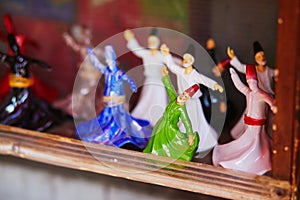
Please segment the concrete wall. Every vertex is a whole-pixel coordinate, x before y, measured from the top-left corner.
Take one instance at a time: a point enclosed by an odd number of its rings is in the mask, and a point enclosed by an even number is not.
[[[0,200],[84,200],[132,200],[136,199],[141,200],[165,200],[170,199],[174,200],[179,199],[200,199],[207,200],[219,198],[205,196],[201,195],[154,185],[137,182],[124,179],[75,170],[58,167],[7,156],[0,156]]]

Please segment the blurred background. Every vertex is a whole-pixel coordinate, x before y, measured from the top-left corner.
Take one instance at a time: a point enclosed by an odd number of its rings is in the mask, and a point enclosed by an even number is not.
[[[260,42],[265,50],[268,66],[275,67],[275,58],[276,48],[278,0],[253,0],[249,1],[229,0],[96,0],[0,0],[0,16],[9,13],[12,18],[17,32],[28,37],[37,44],[37,48],[32,46],[26,46],[26,55],[45,61],[54,68],[51,72],[47,72],[37,67],[32,67],[31,71],[38,77],[57,89],[59,93],[59,97],[63,97],[72,91],[75,78],[78,70],[77,65],[81,60],[80,55],[67,46],[61,34],[75,24],[87,25],[92,30],[92,43],[96,45],[114,35],[122,32],[126,29],[155,26],[175,30],[185,34],[195,40],[204,47],[207,39],[212,37],[216,42],[216,58],[219,62],[227,57],[226,47],[230,46],[234,49],[236,54],[243,63],[254,63],[252,44],[256,40]],[[170,199],[193,199],[197,197],[201,199],[211,198],[180,191],[103,176],[54,167],[13,158],[7,158],[0,156],[0,200],[31,199],[74,199]],[[245,105],[244,97],[233,86],[227,69],[222,76],[231,113],[227,113],[227,121],[224,128],[229,128],[241,113]],[[140,59],[130,53],[118,59],[125,71],[142,63]],[[2,77],[7,72],[7,68],[4,64],[0,63]],[[7,52],[5,42],[0,42],[0,51]],[[4,25],[0,22],[0,31],[5,33]],[[146,41],[140,40],[141,45],[146,46]],[[125,46],[125,40],[119,44]],[[204,74],[212,77],[212,74]],[[241,75],[243,82],[245,77]]]

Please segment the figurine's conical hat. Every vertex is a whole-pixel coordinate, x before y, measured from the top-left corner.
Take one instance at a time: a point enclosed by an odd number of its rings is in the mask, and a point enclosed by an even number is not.
[[[200,88],[198,84],[194,84],[194,85],[184,91],[190,96],[191,98],[198,90]]]
[[[195,46],[193,44],[189,44],[189,45],[185,53],[187,53],[193,56],[194,58],[195,56]]]
[[[258,41],[257,41],[253,42],[253,44],[254,56],[259,52],[264,51],[261,45]]]
[[[156,27],[153,27],[150,32],[149,36],[154,36],[158,37],[158,31]]]
[[[248,80],[252,79],[257,80],[257,75],[255,65],[251,64],[247,64],[246,67],[246,79]]]

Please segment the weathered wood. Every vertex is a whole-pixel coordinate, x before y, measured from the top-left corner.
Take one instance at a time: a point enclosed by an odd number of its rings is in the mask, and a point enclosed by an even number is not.
[[[274,126],[273,159],[273,177],[286,180],[293,182],[292,177],[292,170],[296,163],[295,161],[295,157],[297,153],[297,149],[295,149],[295,141],[299,139],[299,134],[294,123],[297,121],[297,107],[298,103],[296,99],[299,94],[297,91],[297,78],[299,78],[299,65],[300,51],[299,53],[300,43],[299,39],[300,31],[300,0],[280,0],[279,3],[278,32],[276,66],[279,70],[279,76],[276,85],[275,98],[278,109],[278,113],[275,115]]]
[[[0,125],[0,154],[10,155],[27,159],[59,166],[82,170],[144,182],[173,188],[231,199],[289,199],[290,193],[290,182],[277,180],[266,176],[258,176],[212,166],[200,163],[179,161],[164,157],[111,147],[84,142],[55,135],[26,130],[18,128]]]

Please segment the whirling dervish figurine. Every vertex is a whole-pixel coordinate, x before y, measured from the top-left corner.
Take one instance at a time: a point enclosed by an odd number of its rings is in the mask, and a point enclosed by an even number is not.
[[[0,57],[1,61],[7,63],[11,69],[11,73],[9,77],[10,92],[9,93],[0,104],[0,123],[32,130],[43,131],[52,126],[61,124],[67,117],[59,110],[53,108],[42,100],[37,98],[31,93],[30,88],[34,83],[33,82],[29,75],[29,65],[36,64],[46,69],[50,69],[50,66],[43,62],[36,59],[25,56],[22,55],[13,34],[8,34],[8,41],[12,50],[14,54],[13,56],[5,54],[0,51]]]
[[[189,88],[188,88],[181,94],[177,96],[177,94],[171,82],[168,72],[167,68],[164,66],[162,69],[163,78],[162,79],[163,84],[164,84],[170,100],[167,106],[163,115],[156,124],[153,129],[152,135],[149,142],[147,146],[143,152],[147,153],[151,153],[156,155],[170,157],[176,159],[188,161],[192,160],[193,157],[197,149],[199,138],[197,132],[193,132],[193,128],[186,109],[185,105],[188,100],[200,89],[198,84],[193,85]],[[179,118],[185,127],[186,132],[181,132],[178,127]]]
[[[162,116],[164,108],[166,107],[168,99],[167,94],[163,85],[161,81],[162,76],[161,73],[161,68],[163,65],[163,56],[159,50],[160,40],[158,36],[156,28],[152,28],[149,36],[148,37],[148,48],[141,47],[132,31],[128,30],[124,31],[124,36],[128,43],[127,44],[128,49],[132,51],[135,55],[143,60],[144,73],[145,79],[143,85],[142,92],[139,99],[137,104],[131,113],[134,117],[147,120],[153,126],[155,125],[158,119]],[[157,96],[158,94],[159,98],[153,98],[153,96]]]
[[[213,165],[219,165],[225,168],[233,169],[261,175],[270,170],[271,170],[271,141],[266,133],[265,126],[267,120],[266,107],[267,103],[271,108],[274,113],[278,112],[276,107],[275,107],[273,99],[265,92],[258,87],[258,79],[256,73],[255,65],[246,65],[246,77],[249,87],[243,84],[240,80],[234,69],[230,68],[231,77],[237,89],[246,96],[247,108],[244,116],[245,130],[241,133],[239,138],[229,143],[221,145],[217,145],[214,149],[213,154]]]
[[[32,45],[30,46],[37,48],[38,50],[39,46],[36,42],[24,35],[17,33],[11,17],[8,13],[3,16],[3,22],[7,33],[4,33],[0,32],[0,39],[4,41],[6,44],[8,52],[8,55],[12,56],[14,55],[14,51],[10,48],[10,45],[7,39],[7,34],[13,34],[15,37],[16,42],[19,47],[20,53],[25,56],[25,46],[28,45]],[[48,102],[52,102],[56,99],[58,95],[58,90],[53,87],[52,86],[47,84],[33,74],[30,74],[31,78],[34,82],[33,86],[31,88],[31,92],[38,98],[40,98]],[[10,89],[9,84],[9,72],[4,78],[0,80],[1,84],[0,93],[0,99],[2,99],[8,94]]]
[[[261,45],[258,41],[253,42],[254,59],[256,63],[255,68],[257,73],[258,83],[259,88],[267,93],[273,97],[274,97],[273,82],[274,79],[279,73],[278,69],[273,69],[267,66],[267,61],[266,59],[264,50]],[[246,72],[246,64],[242,64],[237,57],[234,52],[229,46],[227,49],[227,53],[230,59],[230,64],[234,67],[240,72],[245,74]],[[240,119],[232,129],[231,132],[232,137],[236,139],[237,138],[241,136],[240,134],[244,132],[246,126],[245,125],[243,119],[243,115]],[[267,126],[268,126],[267,131],[270,136],[272,136],[272,127],[273,122],[272,118],[272,114],[269,115]],[[221,66],[223,65],[218,65],[217,67],[220,72],[221,72],[229,66],[230,65]]]
[[[92,104],[84,103],[88,100],[93,100],[95,97],[95,92],[97,89],[100,74],[94,66],[90,63],[88,59],[84,61],[84,60],[88,55],[87,48],[93,48],[92,41],[91,42],[92,37],[91,30],[87,26],[79,25],[75,25],[71,27],[70,33],[64,31],[63,37],[67,45],[71,47],[74,51],[79,53],[82,62],[80,66],[78,63],[78,73],[76,79],[77,84],[75,85],[79,87],[73,89],[72,93],[61,99],[53,103],[54,106],[63,110],[77,119],[86,120],[90,119],[91,113],[95,112],[95,108],[98,110],[100,106]],[[103,52],[97,48],[97,52],[96,53],[98,56],[103,54]]]
[[[215,81],[201,74],[194,69],[193,64],[195,60],[192,52],[183,54],[182,67],[177,65],[173,62],[172,58],[169,52],[169,49],[164,43],[161,47],[162,54],[165,56],[165,62],[167,66],[171,71],[177,75],[178,93],[183,93],[183,91],[195,84],[202,84],[213,90],[217,90],[223,93],[223,88]],[[197,153],[202,153],[198,155],[201,157],[206,155],[217,143],[218,137],[219,135],[208,123],[205,118],[201,104],[199,98],[202,95],[199,89],[196,94],[186,103],[186,108],[190,119],[192,124],[193,130],[198,133],[200,138],[200,142],[198,145]],[[193,51],[192,48],[188,48]]]
[[[105,86],[103,97],[104,107],[98,116],[88,121],[81,123],[76,126],[76,137],[82,140],[102,144],[118,147],[122,147],[127,144],[132,145],[139,149],[144,149],[148,142],[152,129],[148,121],[137,119],[131,116],[125,108],[124,105],[125,102],[124,81],[128,83],[132,91],[136,93],[136,86],[134,81],[125,73],[116,66],[116,56],[113,48],[111,45],[107,45],[104,50],[107,66],[103,65],[98,59],[94,52],[89,48],[89,58],[91,62],[104,76],[106,85]]]

